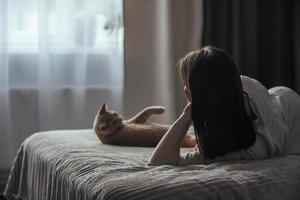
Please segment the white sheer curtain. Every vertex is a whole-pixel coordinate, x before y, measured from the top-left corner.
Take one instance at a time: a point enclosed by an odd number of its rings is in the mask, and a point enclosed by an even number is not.
[[[122,112],[123,70],[123,17],[121,0],[0,0],[0,168],[9,168],[19,146],[24,139],[34,132],[53,129],[62,129],[87,128],[91,127],[93,118],[98,107],[101,103],[106,102],[118,112]]]

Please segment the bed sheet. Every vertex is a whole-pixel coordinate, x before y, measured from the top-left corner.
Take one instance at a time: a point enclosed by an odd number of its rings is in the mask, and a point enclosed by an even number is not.
[[[25,140],[21,146],[15,159],[5,193],[7,199],[40,200],[46,199],[51,200],[84,200],[103,199],[107,200],[136,199],[150,200],[159,199],[261,199],[275,200],[277,199],[300,200],[300,156],[291,156],[268,160],[258,161],[228,162],[215,163],[208,165],[194,165],[182,167],[164,165],[160,166],[146,166],[147,160],[154,148],[114,146],[101,144],[92,130],[60,130],[36,133]]]

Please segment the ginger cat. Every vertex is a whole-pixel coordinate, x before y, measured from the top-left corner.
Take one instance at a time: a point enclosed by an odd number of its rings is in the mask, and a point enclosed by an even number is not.
[[[155,147],[167,131],[170,126],[163,125],[147,122],[150,116],[154,114],[161,114],[165,111],[164,107],[158,106],[147,107],[140,112],[132,118],[128,120],[123,120],[121,116],[115,112],[108,110],[105,102],[98,111],[94,121],[93,127],[98,137],[103,144],[108,144],[128,146],[153,147]],[[193,147],[196,145],[196,141],[195,136],[190,131],[185,137],[182,143],[182,147]]]

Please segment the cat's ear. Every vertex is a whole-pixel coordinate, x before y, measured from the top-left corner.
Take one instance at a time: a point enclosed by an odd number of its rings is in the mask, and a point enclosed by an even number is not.
[[[98,113],[103,114],[107,112],[107,108],[106,103],[103,103],[103,104],[100,109],[100,112]]]

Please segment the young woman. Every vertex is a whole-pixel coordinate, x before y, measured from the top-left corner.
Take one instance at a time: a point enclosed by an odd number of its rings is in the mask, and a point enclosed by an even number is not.
[[[276,87],[268,90],[259,82],[251,78],[245,76],[241,76],[237,67],[233,60],[227,53],[220,49],[211,46],[207,46],[199,50],[191,52],[179,61],[179,75],[184,87],[184,92],[187,99],[188,103],[180,117],[174,122],[155,149],[152,154],[147,165],[161,165],[166,164],[175,165],[204,164],[219,161],[247,160],[266,159],[289,154],[300,154],[300,96],[292,90],[286,87]],[[191,124],[193,123],[198,146],[194,151],[184,154],[180,154],[180,149],[181,143]]]

